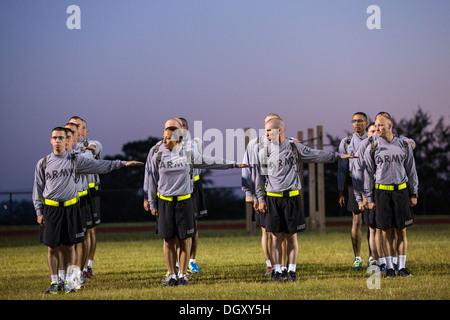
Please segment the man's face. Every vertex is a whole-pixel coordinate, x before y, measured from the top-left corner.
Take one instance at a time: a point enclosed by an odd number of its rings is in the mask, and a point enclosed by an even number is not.
[[[78,127],[78,135],[77,139],[81,137],[83,137],[85,140],[87,135],[86,128],[86,123],[83,121],[79,119],[72,119],[68,122],[76,124]]]
[[[64,131],[54,130],[51,134],[51,138],[50,140],[53,147],[53,150],[58,153],[65,151],[67,139],[66,133],[65,129]]]
[[[280,129],[276,128],[275,127],[274,129],[272,124],[266,124],[265,127],[266,136],[269,142],[278,144],[279,141]]]
[[[384,139],[386,139],[391,128],[390,121],[386,118],[381,116],[377,118],[375,122],[376,130],[376,134],[380,137]]]
[[[373,125],[369,127],[367,132],[367,136],[369,137],[373,136],[376,132],[376,128],[375,125]]]
[[[352,125],[355,132],[356,133],[359,135],[360,135],[364,134],[367,124],[368,124],[367,121],[364,116],[363,116],[359,114],[355,114],[352,119]]]
[[[73,136],[72,132],[66,132],[66,142],[65,144],[66,150],[70,150],[72,147]]]
[[[169,130],[164,130],[163,141],[164,146],[169,150],[172,151],[174,147],[178,144],[178,140],[172,140],[172,136],[174,132],[173,132]]]
[[[75,132],[72,134],[71,132],[67,132],[67,137],[68,135],[67,141],[68,145],[68,149],[70,149],[75,145],[77,144],[77,138],[78,136],[77,131],[75,126],[65,126]]]

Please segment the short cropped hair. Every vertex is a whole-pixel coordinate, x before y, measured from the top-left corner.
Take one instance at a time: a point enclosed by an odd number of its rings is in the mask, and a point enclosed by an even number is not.
[[[357,112],[352,116],[359,115],[360,115],[364,117],[367,122],[367,115],[363,112]]]

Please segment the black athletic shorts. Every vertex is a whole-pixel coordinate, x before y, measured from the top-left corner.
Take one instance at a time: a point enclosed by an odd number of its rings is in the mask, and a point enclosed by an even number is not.
[[[92,228],[93,226],[93,220],[92,215],[89,195],[85,195],[80,197],[80,213],[81,219],[84,223],[85,229],[88,228]]]
[[[414,223],[414,214],[410,206],[410,198],[408,189],[393,191],[374,189],[374,196],[376,207],[376,228],[383,229],[396,228],[401,229],[409,226]]]
[[[267,213],[265,221],[266,227],[266,231],[274,233],[281,232],[291,234],[301,232],[306,230],[306,223],[301,204],[301,195],[290,197],[278,197],[268,196],[266,197]]]
[[[350,182],[350,184],[347,184],[348,197],[347,202],[347,211],[352,212],[356,214],[359,214],[363,212],[359,210],[359,207],[355,197],[354,192],[353,186]]]
[[[257,227],[261,227],[265,228],[266,226],[265,218],[266,220],[267,213],[257,212],[254,210],[253,209],[254,220],[256,224]]]
[[[203,188],[201,182],[199,181],[195,181],[193,185],[193,191],[192,196],[194,197],[195,201],[194,200],[195,210],[194,217],[197,219],[202,218],[207,216],[207,210],[206,205]]]
[[[194,237],[196,233],[196,226],[194,218],[194,200],[192,196],[190,198],[180,201],[169,201],[161,199],[158,199],[158,208],[157,231],[159,238],[167,240],[175,238],[175,237],[182,240],[188,238]]]
[[[365,208],[363,212],[363,221],[364,225],[365,225],[372,228],[376,228],[375,210],[371,210],[367,208]]]
[[[78,203],[65,207],[58,207],[46,205],[43,206],[44,226],[40,228],[40,242],[49,247],[56,247],[60,245],[71,245],[84,241],[85,235],[84,228],[79,210],[79,201]]]
[[[89,191],[90,196],[91,210],[93,222],[93,226],[97,226],[101,223],[100,204],[100,191],[96,188],[100,188],[97,186],[94,188],[90,188]]]
[[[266,224],[265,220],[267,215],[267,213],[257,212],[253,209],[253,203],[252,205],[253,215],[253,219],[251,220],[255,221],[257,227],[261,227],[265,228]],[[267,205],[267,195],[265,198],[266,203]]]

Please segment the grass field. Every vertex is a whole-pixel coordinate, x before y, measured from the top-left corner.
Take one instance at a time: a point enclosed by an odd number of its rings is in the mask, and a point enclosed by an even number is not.
[[[419,299],[446,300],[450,298],[450,224],[418,225],[408,228],[408,247],[407,266],[415,276],[408,278],[380,279],[379,289],[369,289],[367,283],[370,276],[366,271],[351,271],[353,257],[348,226],[328,228],[326,234],[320,234],[314,230],[309,230],[299,235],[299,260],[297,266],[298,281],[294,283],[273,283],[264,275],[265,265],[260,245],[259,229],[255,236],[248,236],[244,230],[201,230],[197,260],[202,271],[185,287],[164,288],[160,279],[166,272],[162,251],[162,241],[152,232],[106,234],[98,233],[98,246],[93,268],[95,277],[89,280],[83,289],[74,294],[52,296],[43,294],[51,282],[46,261],[47,248],[38,242],[37,236],[7,237],[0,238],[0,300],[7,300],[77,300],[107,299],[122,300],[173,300],[325,300],[344,299],[381,300],[398,299],[402,300]],[[362,242],[362,257],[365,262],[368,257],[367,241]],[[363,226],[363,237],[367,230]]]

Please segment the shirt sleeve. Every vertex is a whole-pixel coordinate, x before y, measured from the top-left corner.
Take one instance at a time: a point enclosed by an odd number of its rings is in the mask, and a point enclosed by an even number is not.
[[[148,197],[149,205],[151,210],[157,209],[157,193],[159,178],[159,171],[157,167],[156,158],[157,158],[157,154],[155,155],[150,157],[149,163],[148,182]]]
[[[244,192],[246,196],[253,196],[255,193],[255,185],[254,176],[255,170],[247,167],[248,168],[242,168],[241,183],[241,188]],[[246,149],[242,163],[247,164],[253,167],[255,162],[254,158],[255,158],[253,154],[254,153],[253,144],[249,144]]]
[[[408,155],[405,161],[405,168],[408,178],[409,189],[411,194],[418,194],[418,183],[419,185],[418,177],[415,164],[415,161],[412,148],[410,144],[408,142]]]
[[[34,182],[33,186],[32,199],[36,214],[38,216],[43,214],[42,208],[43,206],[43,193],[45,186],[45,173],[42,167],[43,162],[43,158],[39,160],[35,168]]]
[[[99,160],[89,159],[78,154],[74,156],[76,156],[77,160],[77,169],[79,173],[96,174],[105,174],[109,173],[114,170],[120,169],[126,165],[126,161],[116,160]]]
[[[338,190],[343,192],[345,183],[348,173],[348,166],[349,164],[348,159],[339,159],[338,162],[338,169],[337,176]],[[345,139],[341,140],[338,150],[341,154],[345,153],[345,143],[346,137]]]
[[[372,158],[371,153],[371,145],[368,145],[364,152],[364,180],[363,184],[364,186],[364,193],[366,198],[369,203],[374,202],[373,195],[374,174],[376,169],[374,161]]]

